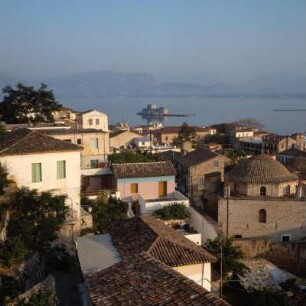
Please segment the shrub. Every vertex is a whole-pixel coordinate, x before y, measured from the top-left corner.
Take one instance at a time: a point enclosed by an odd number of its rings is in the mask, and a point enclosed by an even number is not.
[[[153,214],[153,216],[159,218],[163,220],[182,220],[186,219],[190,217],[190,213],[185,205],[181,203],[173,203],[173,204],[166,206],[160,209],[155,211]]]

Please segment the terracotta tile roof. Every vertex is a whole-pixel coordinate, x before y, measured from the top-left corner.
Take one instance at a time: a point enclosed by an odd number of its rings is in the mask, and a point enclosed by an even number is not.
[[[112,164],[112,167],[114,172],[114,176],[118,178],[126,178],[147,177],[170,176],[172,176],[176,174],[175,168],[170,161],[164,161],[160,162],[137,163]]]
[[[82,147],[63,141],[54,138],[43,134],[37,131],[32,131],[28,129],[19,129],[14,131],[6,133],[0,135],[0,156],[11,155],[31,154],[40,153],[54,152],[67,151],[81,151]]]
[[[250,158],[242,160],[229,172],[225,174],[225,178],[230,181],[243,182],[253,184],[278,184],[284,182],[294,181],[299,179],[296,175],[289,172],[284,165],[277,161],[265,155],[256,155]]]
[[[188,153],[185,155],[177,157],[176,160],[181,164],[188,167],[202,163],[219,156],[221,156],[221,155],[211,151],[204,149],[201,148]]]
[[[172,267],[208,262],[215,262],[216,258],[201,247],[192,242],[171,227],[167,226],[161,221],[149,216],[142,216],[120,221],[114,224],[109,230],[115,245],[123,258],[137,254],[146,251],[155,258]]]
[[[206,305],[209,306],[230,306],[227,302],[222,299],[217,297],[181,274],[173,270],[159,261],[155,259],[149,254],[145,252],[139,255],[126,258],[121,262],[96,274],[88,279],[89,294],[94,306],[111,306],[128,305],[141,306],[139,305],[164,306],[168,305],[177,306],[189,305],[194,306]]]

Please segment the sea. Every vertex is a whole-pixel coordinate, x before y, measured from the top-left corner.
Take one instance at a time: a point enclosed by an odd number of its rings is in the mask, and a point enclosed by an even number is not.
[[[230,122],[246,118],[254,118],[264,125],[264,130],[282,135],[287,135],[299,132],[306,132],[306,97],[262,97],[238,96],[231,97],[220,97],[216,96],[208,97],[187,97],[147,98],[127,98],[123,97],[113,98],[70,98],[68,97],[56,99],[64,105],[72,108],[78,111],[84,111],[90,109],[95,109],[108,114],[109,124],[125,121],[131,126],[143,125],[149,123],[147,119],[137,114],[139,112],[149,104],[155,104],[159,107],[164,107],[169,109],[169,113],[189,113],[194,115],[187,117],[165,117],[159,121],[165,126],[175,126],[180,125],[185,122],[191,125],[206,126],[219,123]],[[297,111],[274,111],[276,109],[299,110]]]

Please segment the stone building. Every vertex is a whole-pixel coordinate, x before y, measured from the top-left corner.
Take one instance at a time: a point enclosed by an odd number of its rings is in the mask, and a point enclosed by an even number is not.
[[[218,221],[225,235],[229,237],[233,236],[237,238],[266,237],[272,240],[288,241],[292,240],[299,239],[306,235],[306,201],[302,197],[302,189],[297,176],[291,173],[279,162],[264,155],[256,155],[249,159],[243,160],[229,172],[225,174],[224,197],[219,199],[218,204]]]

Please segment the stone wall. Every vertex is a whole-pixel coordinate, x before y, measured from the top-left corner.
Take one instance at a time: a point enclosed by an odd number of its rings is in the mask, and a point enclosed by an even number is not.
[[[262,237],[267,237],[274,241],[281,241],[283,235],[290,235],[290,240],[296,240],[306,236],[306,201],[278,199],[256,198],[258,199],[242,198],[230,198],[228,204],[228,229],[229,237],[240,235],[239,238]],[[218,221],[224,233],[226,233],[227,221],[227,199],[221,197],[218,202]],[[263,208],[266,212],[266,222],[259,222],[259,212]]]

